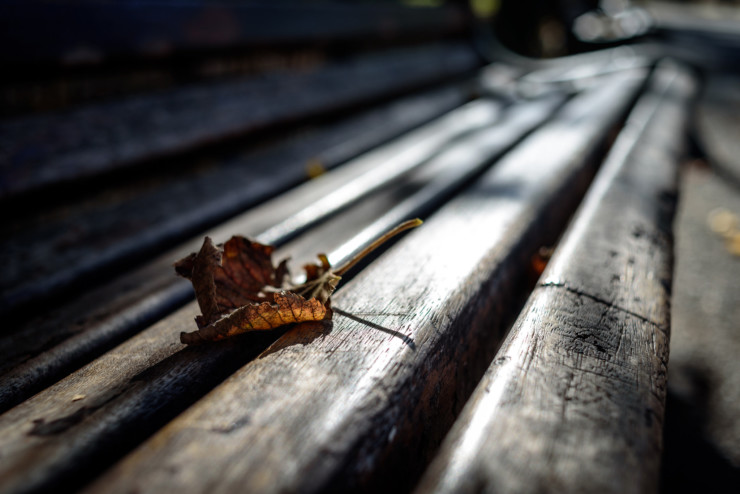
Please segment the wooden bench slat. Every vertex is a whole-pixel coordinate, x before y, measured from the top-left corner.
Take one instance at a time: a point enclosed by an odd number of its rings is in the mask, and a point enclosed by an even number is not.
[[[124,453],[189,404],[276,339],[282,331],[247,336],[238,343],[177,351],[181,346],[175,342],[178,331],[193,327],[193,317],[198,310],[193,303],[139,334],[63,380],[0,416],[0,440],[8,453],[8,460],[0,467],[0,471],[11,491],[42,489],[46,486],[78,482],[81,467],[89,474]],[[419,160],[419,150],[404,157],[399,153],[384,166],[364,169],[369,173],[391,173],[398,178],[368,208],[351,208],[311,236],[314,240],[311,247],[323,250],[348,239],[393,204],[393,196],[399,196],[411,186],[416,187],[422,200],[435,202],[437,197],[426,192],[430,185],[436,193],[440,191],[439,183],[461,182],[470,172],[488,164],[551,113],[558,101],[550,99],[515,106],[494,124],[485,125],[486,115],[495,116],[496,103],[481,101],[472,103],[439,122],[460,130],[468,128],[447,150],[439,150],[427,165],[403,180],[398,179],[405,159],[407,169]],[[408,214],[428,207],[422,201],[415,201],[416,211],[403,203],[403,213]],[[393,209],[383,222],[396,222],[399,213]],[[309,244],[298,242],[291,249],[307,249]],[[477,124],[472,130],[465,122],[465,116]],[[455,166],[457,175],[440,172]],[[433,151],[441,143],[429,139]],[[437,171],[436,176],[426,172],[427,166]],[[466,149],[477,147],[478,153],[471,153]],[[292,201],[284,200],[286,205],[292,207]],[[76,394],[85,397],[75,401]],[[299,252],[298,259],[308,254]]]
[[[682,156],[689,105],[696,87],[690,75],[679,67],[662,63],[656,70],[647,93],[642,96],[569,229],[529,301],[422,482],[417,492],[656,492],[662,439],[670,322],[670,290],[672,274],[672,219],[674,214],[678,164]]]
[[[59,5],[41,0],[7,0],[0,7],[0,42],[14,49],[3,51],[0,58],[5,63],[14,63],[25,66],[43,62],[62,62],[67,64],[101,62],[111,57],[138,56],[157,58],[183,51],[201,51],[228,48],[317,42],[386,41],[428,36],[438,37],[461,32],[466,23],[466,16],[458,6],[451,5],[434,8],[412,8],[396,5],[289,2],[275,5],[228,2],[210,2],[199,0],[184,2],[106,2],[82,1]]]
[[[0,254],[9,260],[0,271],[0,314],[41,299],[52,297],[74,285],[84,289],[83,283],[101,279],[101,273],[171,245],[306,180],[306,166],[312,160],[319,160],[322,166],[330,168],[448,111],[464,102],[468,96],[467,88],[454,86],[422,93],[343,120],[246,155],[221,158],[206,169],[187,170],[174,177],[164,177],[165,182],[154,188],[147,178],[94,192],[90,198],[84,196],[64,209],[64,213],[50,216],[45,210],[26,218],[9,216],[1,231],[6,234],[0,244]]]
[[[84,294],[71,303],[29,321],[0,337],[0,349],[6,357],[2,370],[3,384],[0,388],[0,410],[5,410],[53,382],[192,298],[192,291],[187,282],[172,275],[171,265],[173,261],[199,249],[203,237],[198,236],[117,280]],[[336,169],[248,212],[208,233],[217,241],[225,241],[231,234],[238,233],[260,237],[262,241],[279,245],[284,243],[299,231],[327,218],[341,209],[426,162],[455,137],[495,122],[498,117],[501,104],[494,101],[478,101],[462,107],[386,144],[356,158]],[[286,166],[290,166],[295,153],[302,158],[297,164],[303,174],[303,162],[309,154],[296,153],[289,147],[258,158],[262,170],[276,163],[275,158],[284,152],[287,156]],[[354,150],[346,140],[339,146],[332,138],[322,143],[331,146],[320,154],[334,160],[347,156]],[[411,105],[401,105],[393,110],[407,113],[416,109],[420,118],[428,115],[426,110],[417,109],[413,100]],[[240,193],[252,195],[251,185],[247,184]],[[463,94],[456,94],[449,103],[459,102]],[[328,204],[324,209],[316,208],[321,201]],[[278,169],[282,176],[288,170]],[[276,232],[275,225],[282,225]]]
[[[138,449],[92,486],[89,492],[152,492],[313,491],[392,483],[394,489],[403,489],[399,478],[412,483],[425,454],[441,437],[491,356],[508,298],[525,275],[532,253],[563,224],[570,211],[562,195],[577,200],[592,170],[588,163],[631,101],[645,73],[633,72],[610,79],[603,87],[575,98],[549,123],[526,139],[484,176],[337,293],[333,305],[338,311],[332,324],[296,327]]]
[[[388,96],[470,72],[480,64],[472,49],[461,43],[438,43],[420,47],[403,48],[334,63],[303,73],[273,73],[210,84],[203,84],[152,94],[133,96],[118,101],[96,104],[73,110],[36,116],[20,117],[0,122],[0,134],[3,140],[0,157],[0,170],[4,178],[0,185],[0,197],[12,196],[51,185],[95,176],[155,158],[191,150],[198,146],[260,129]]]

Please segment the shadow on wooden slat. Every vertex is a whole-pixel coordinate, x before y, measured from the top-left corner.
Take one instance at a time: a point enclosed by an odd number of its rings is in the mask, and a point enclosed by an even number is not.
[[[399,338],[413,351],[416,351],[416,345],[413,339],[402,333],[374,323],[351,313],[339,309],[333,308],[334,312],[348,318],[374,329],[378,330]]]
[[[280,338],[279,335],[274,336],[276,341],[257,357],[260,359],[291,346],[298,345],[304,346],[308,345],[318,338],[322,339],[331,333],[333,329],[333,322],[330,320],[314,321],[305,322],[289,326],[287,331],[284,331],[286,338]]]

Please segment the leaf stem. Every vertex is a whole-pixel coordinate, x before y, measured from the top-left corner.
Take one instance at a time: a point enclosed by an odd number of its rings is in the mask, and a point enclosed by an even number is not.
[[[364,258],[390,239],[395,236],[406,230],[419,226],[424,222],[420,219],[416,218],[404,222],[398,225],[391,230],[387,232],[370,244],[344,264],[332,272],[338,276],[342,276]]]

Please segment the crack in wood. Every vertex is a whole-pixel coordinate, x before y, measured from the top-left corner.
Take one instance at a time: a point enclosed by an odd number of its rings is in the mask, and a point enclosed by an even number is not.
[[[667,328],[663,325],[656,322],[642,315],[613,303],[614,302],[607,301],[583,291],[572,287],[562,282],[547,282],[538,284],[540,288],[562,288],[569,292],[579,296],[585,297],[600,304],[605,305],[618,311],[634,317],[655,327],[664,333],[667,333]]]
[[[82,406],[74,412],[57,419],[48,422],[43,418],[33,420],[34,427],[28,432],[28,435],[35,436],[48,436],[60,434],[83,421],[87,417],[91,415],[104,406],[126,392],[127,388],[123,388],[116,392],[110,393],[100,399],[94,404]]]

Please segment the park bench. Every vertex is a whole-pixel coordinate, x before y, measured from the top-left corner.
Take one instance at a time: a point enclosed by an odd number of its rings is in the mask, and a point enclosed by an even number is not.
[[[6,103],[0,127],[4,226],[0,350],[0,492],[322,492],[327,491],[480,492],[654,492],[658,489],[666,395],[675,214],[679,166],[689,152],[687,130],[701,78],[680,60],[663,57],[656,45],[609,49],[542,62],[482,58],[468,37],[480,27],[461,3],[419,9],[395,4],[278,6],[184,4],[99,5],[81,2],[72,11],[19,7],[3,19],[5,37],[25,39],[10,28],[32,23],[48,43],[22,45],[4,61],[22,74],[4,82]],[[200,249],[205,234],[219,243],[238,233],[276,247],[273,260],[290,257],[293,270],[324,252],[338,266],[394,225],[417,216],[426,223],[390,243],[348,273],[332,299],[333,319],[244,334],[222,341],[184,347],[179,333],[193,331],[199,310],[189,281],[175,276],[173,262]],[[39,103],[26,88],[36,83],[40,94],[65,94]],[[93,19],[117,26],[110,31],[83,29]],[[58,16],[79,29],[59,30]],[[59,60],[72,65],[49,77]]]

